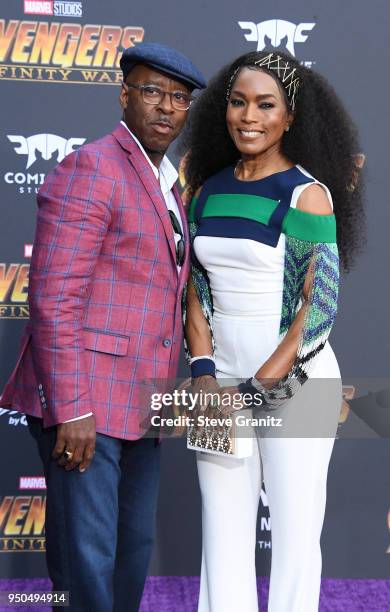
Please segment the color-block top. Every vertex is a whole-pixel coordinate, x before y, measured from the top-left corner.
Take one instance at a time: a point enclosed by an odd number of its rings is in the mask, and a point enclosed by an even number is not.
[[[312,242],[336,242],[336,224],[334,215],[315,215],[296,209],[296,202],[304,187],[310,183],[320,183],[299,166],[294,166],[288,170],[280,172],[256,181],[242,181],[235,178],[233,166],[226,168],[206,181],[199,197],[192,200],[189,213],[189,221],[198,224],[197,235],[252,239],[276,247],[281,232],[289,236]],[[321,184],[327,192],[331,203],[332,201],[327,187]]]
[[[299,165],[256,181],[242,181],[235,178],[233,167],[225,168],[205,182],[198,198],[194,198],[188,210],[192,249],[192,279],[204,314],[208,322],[214,347],[213,315],[224,316],[267,318],[276,325],[275,348],[287,332],[302,302],[303,286],[310,268],[312,284],[296,361],[287,376],[271,389],[264,389],[264,396],[269,406],[282,404],[306,379],[314,358],[324,346],[336,313],[338,281],[338,258],[336,240],[336,223],[334,215],[315,215],[296,209],[297,200],[306,186],[319,182]],[[322,185],[326,191],[332,204],[330,192]],[[184,303],[184,321],[187,310]]]

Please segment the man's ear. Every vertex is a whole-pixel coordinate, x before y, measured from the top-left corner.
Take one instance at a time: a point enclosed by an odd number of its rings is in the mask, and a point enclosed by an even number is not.
[[[120,105],[124,111],[127,107],[128,101],[128,90],[125,84],[122,82],[121,88],[119,96],[119,101]]]

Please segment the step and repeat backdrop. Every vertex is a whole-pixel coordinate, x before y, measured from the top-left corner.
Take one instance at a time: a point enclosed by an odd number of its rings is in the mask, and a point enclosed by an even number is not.
[[[368,242],[354,270],[342,279],[339,315],[332,334],[332,344],[340,362],[346,396],[356,398],[343,407],[328,480],[328,507],[323,534],[324,576],[388,579],[390,544],[390,458],[389,429],[390,385],[387,381],[390,357],[388,249],[390,218],[388,156],[389,126],[388,33],[389,11],[387,0],[324,1],[244,0],[238,3],[223,0],[188,2],[177,0],[108,3],[102,0],[56,1],[2,0],[0,10],[0,75],[1,97],[0,144],[0,388],[4,384],[16,361],[20,335],[29,315],[27,296],[29,265],[35,226],[36,194],[47,173],[70,152],[112,130],[120,119],[118,99],[121,77],[118,64],[122,49],[143,41],[161,41],[187,53],[208,77],[236,56],[251,50],[274,49],[287,50],[303,64],[319,71],[331,81],[358,125],[361,136],[361,166],[365,160]],[[46,576],[44,519],[45,507],[45,483],[36,450],[29,436],[24,416],[0,406],[0,578]],[[186,451],[183,439],[164,442],[157,540],[151,571],[157,575],[197,575],[200,568],[200,501],[193,453]],[[257,547],[258,574],[265,575],[269,571],[271,551],[270,521],[266,494],[263,490],[259,512]],[[173,148],[169,155],[176,164],[181,162]],[[188,376],[183,359],[180,375]]]

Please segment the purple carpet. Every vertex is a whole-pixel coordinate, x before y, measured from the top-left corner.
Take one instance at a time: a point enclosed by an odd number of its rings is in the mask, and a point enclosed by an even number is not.
[[[377,611],[390,612],[390,580],[373,580],[333,579],[327,578],[322,580],[320,605],[319,612],[372,612]],[[140,612],[196,612],[199,583],[199,577],[148,577]],[[0,580],[0,590],[8,591],[13,590],[30,592],[37,591],[50,590],[50,583],[47,579],[15,580]],[[260,606],[260,612],[266,612],[266,606],[268,591],[268,578],[258,578],[258,587]],[[17,611],[46,611],[48,607],[18,607]],[[7,612],[13,608],[7,607],[0,607],[0,612]]]

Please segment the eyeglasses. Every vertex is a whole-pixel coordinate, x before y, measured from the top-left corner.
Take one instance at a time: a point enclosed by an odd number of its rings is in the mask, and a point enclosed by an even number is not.
[[[143,85],[121,82],[124,86],[138,89],[141,93],[144,103],[154,105],[160,104],[167,93],[170,96],[171,104],[174,109],[183,111],[189,109],[195,98],[180,91],[175,91],[171,92],[165,91],[154,85]]]
[[[176,244],[175,240],[176,254],[176,264],[181,267],[183,265],[185,253],[185,246],[183,234],[180,224],[175,214],[172,210],[169,210],[169,214],[174,232],[174,233],[180,235],[180,239]]]

